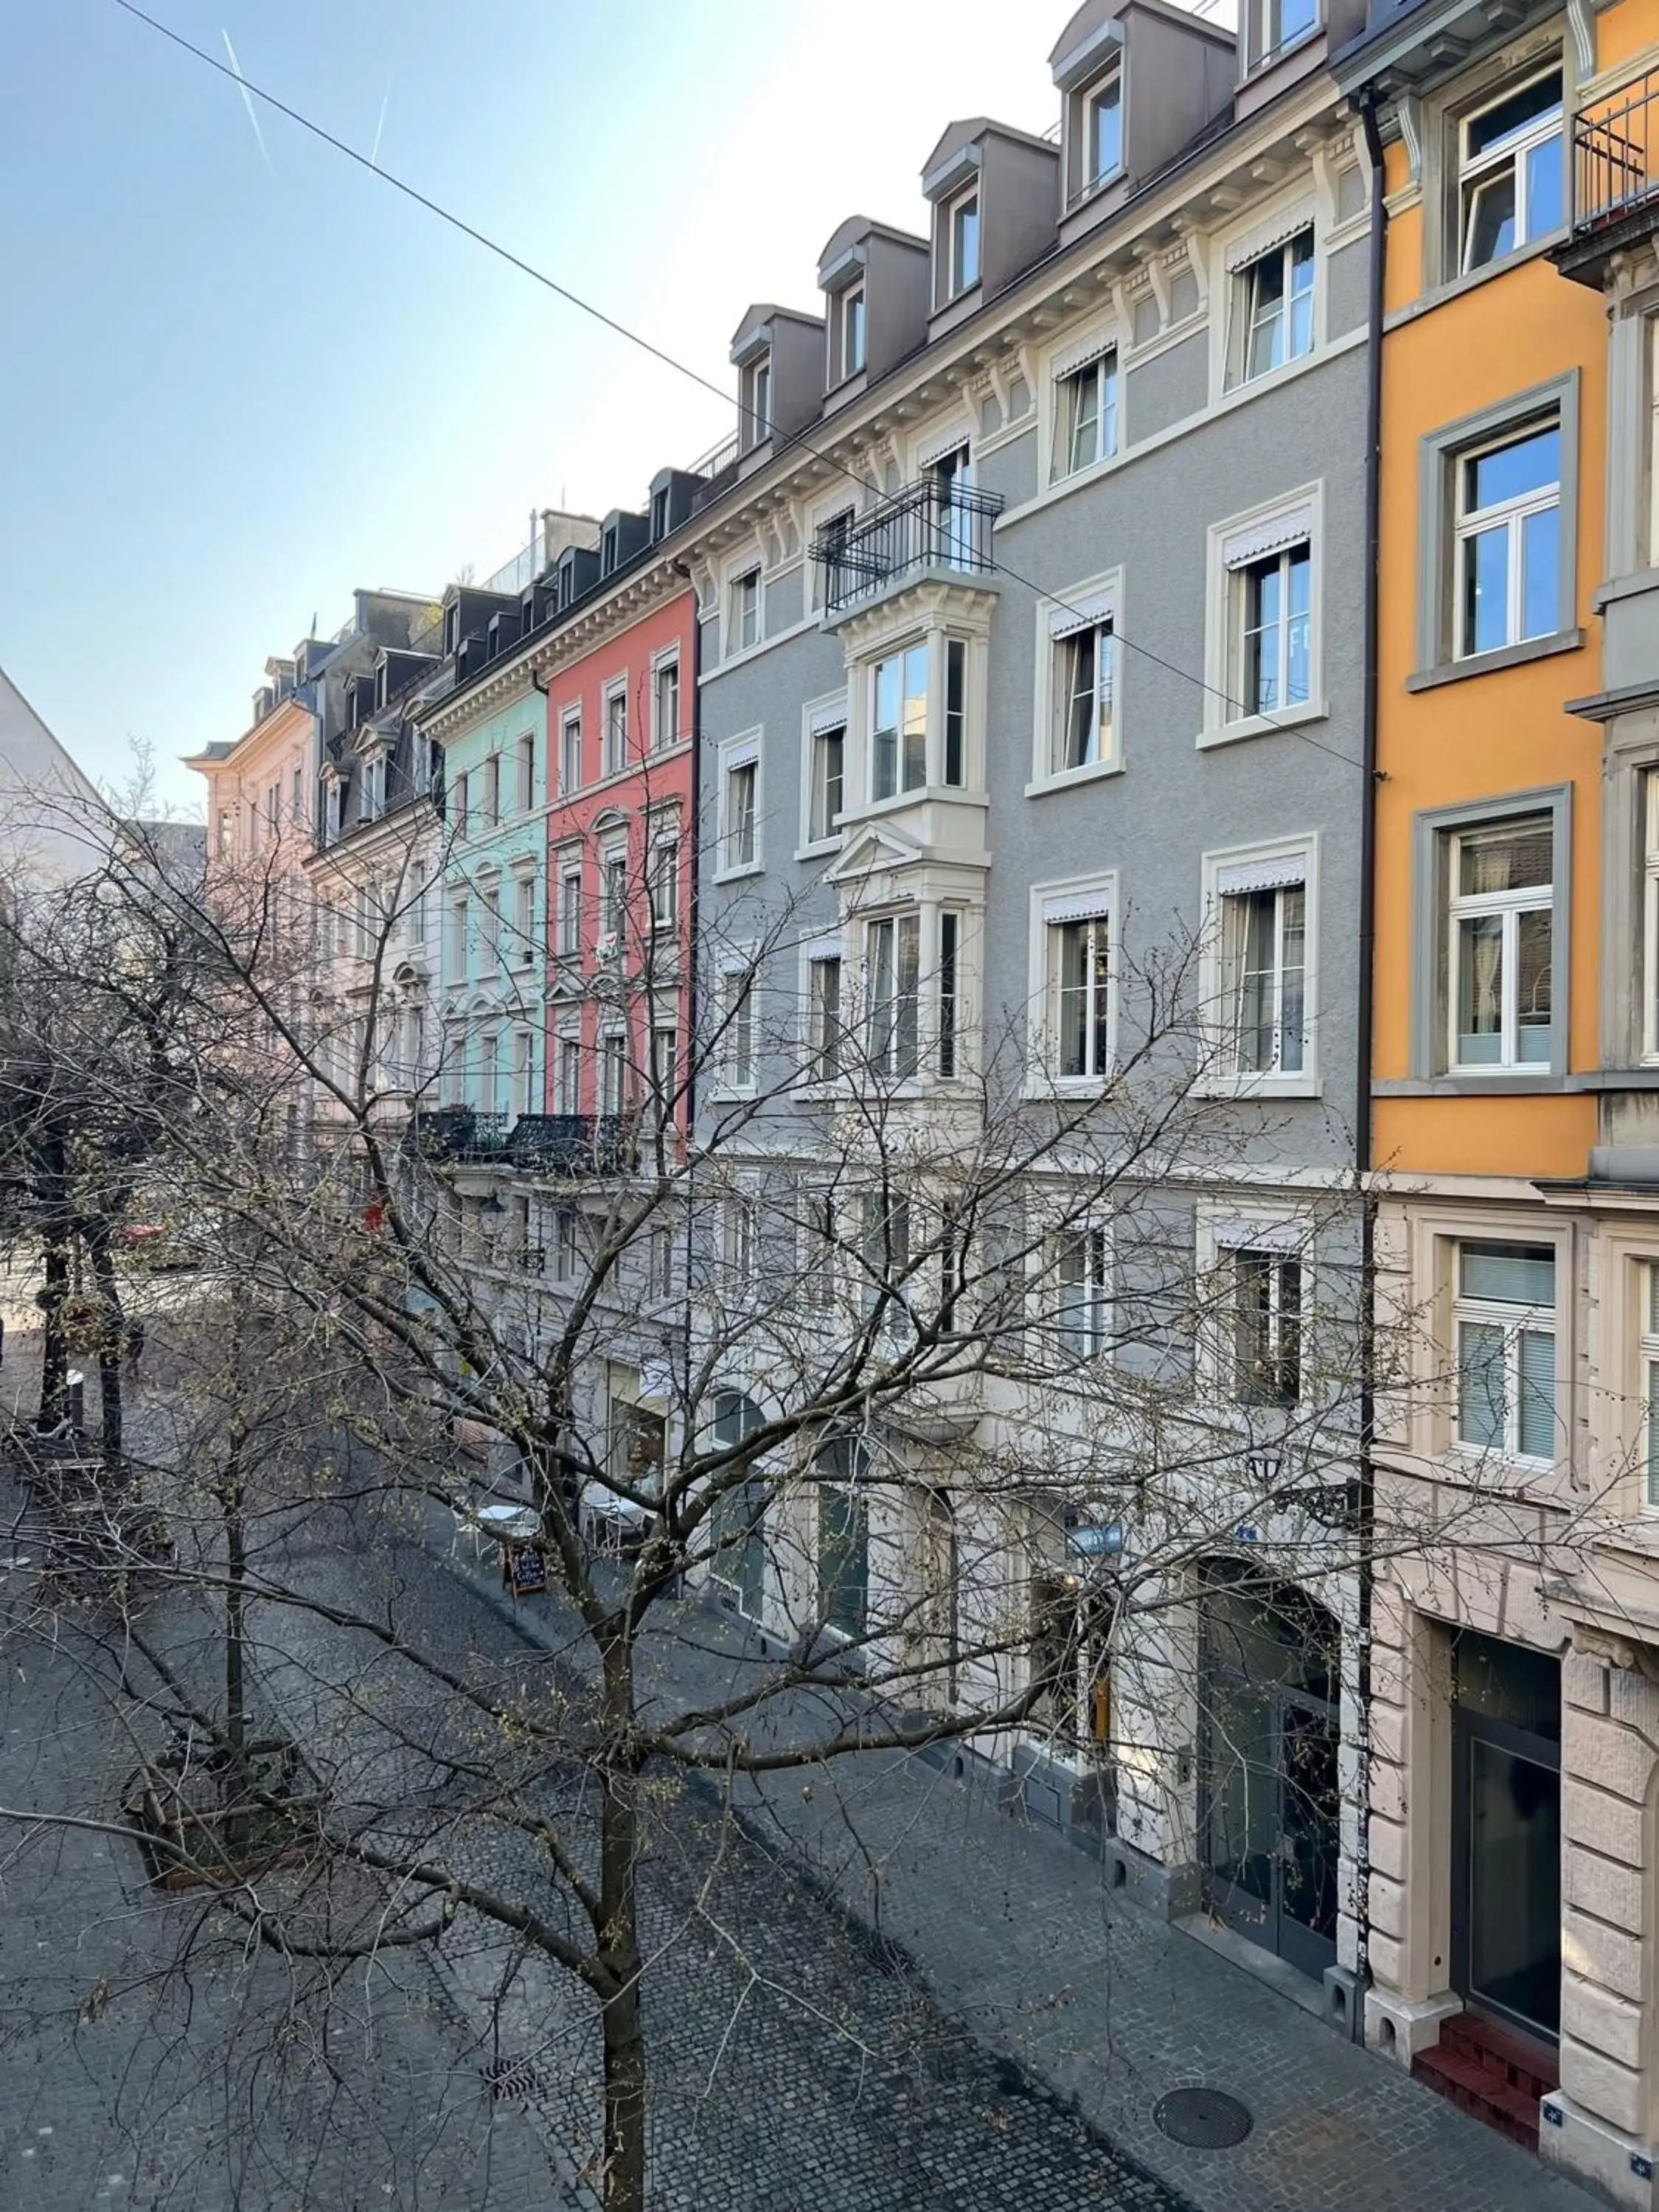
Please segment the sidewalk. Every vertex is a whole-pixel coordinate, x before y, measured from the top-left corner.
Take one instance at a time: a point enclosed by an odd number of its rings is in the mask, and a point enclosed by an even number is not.
[[[750,1834],[797,1866],[802,1861],[848,1910],[908,1954],[939,2003],[994,2052],[1012,2058],[1204,2212],[1590,2212],[1595,2200],[1200,1942],[1108,1892],[1097,1864],[1002,1812],[984,1786],[952,1778],[915,1756],[872,1755],[742,1782],[737,1801]],[[750,1679],[757,1662],[725,1618],[690,1601],[673,1608],[645,1667],[679,1705],[719,1695]],[[1196,2082],[1230,2091],[1249,2107],[1255,2128],[1237,2148],[1202,2152],[1177,2146],[1155,2126],[1152,2107],[1168,2089]],[[434,1517],[428,1548],[535,1644],[558,1645],[549,1601],[505,1600],[491,1567],[451,1556]]]

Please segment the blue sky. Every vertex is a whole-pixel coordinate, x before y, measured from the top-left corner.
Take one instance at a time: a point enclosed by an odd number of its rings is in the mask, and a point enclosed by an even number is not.
[[[694,459],[732,426],[730,409],[603,330],[267,110],[263,155],[235,88],[104,0],[37,0],[8,21],[8,127],[0,138],[0,233],[12,303],[0,380],[8,456],[0,482],[0,662],[93,775],[122,779],[135,738],[155,747],[166,800],[193,806],[198,786],[177,757],[240,732],[266,656],[345,620],[354,584],[438,590],[466,563],[483,576],[525,541],[532,507],[638,505],[656,468]],[[753,299],[813,307],[817,254],[838,222],[855,210],[920,229],[921,163],[948,119],[980,112],[1040,131],[1059,112],[1045,59],[1071,9],[975,0],[144,0],[151,13],[220,55],[227,29],[245,72],[367,152],[386,105],[380,161],[726,386],[730,337]]]

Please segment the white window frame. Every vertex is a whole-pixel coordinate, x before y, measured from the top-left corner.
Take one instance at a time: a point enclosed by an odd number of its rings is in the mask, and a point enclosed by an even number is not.
[[[719,1091],[723,1097],[753,1097],[758,1085],[759,1041],[757,1031],[758,977],[752,961],[732,955],[719,969]]]
[[[722,1203],[720,1224],[721,1265],[734,1285],[740,1297],[753,1288],[757,1231],[757,1209],[754,1196],[744,1192],[728,1192]]]
[[[1226,1280],[1223,1309],[1224,1395],[1231,1404],[1254,1413],[1267,1411],[1291,1414],[1305,1403],[1308,1382],[1304,1360],[1309,1333],[1310,1273],[1304,1253],[1299,1249],[1286,1251],[1246,1240],[1229,1246],[1224,1254]],[[1294,1389],[1253,1390],[1242,1370],[1241,1348],[1245,1268],[1261,1271],[1269,1287],[1265,1317],[1267,1360],[1278,1368],[1294,1363]],[[1293,1279],[1294,1300],[1286,1296]]]
[[[512,1032],[512,1060],[508,1073],[508,1111],[514,1119],[536,1111],[534,1042],[533,1030],[527,1027],[515,1027]]]
[[[1305,0],[1309,20],[1299,27],[1285,32],[1282,27],[1286,0],[1246,0],[1248,69],[1252,71],[1266,67],[1316,36],[1322,27],[1323,13],[1322,0]]]
[[[825,740],[838,732],[842,746],[841,802],[837,811],[844,814],[848,803],[848,779],[850,764],[850,732],[846,696],[840,695],[807,702],[802,710],[801,811],[798,858],[836,849],[843,841],[844,831],[837,828],[817,829],[819,757]]]
[[[652,712],[652,750],[659,752],[669,749],[679,742],[681,733],[679,725],[683,711],[679,647],[676,646],[654,658],[653,666]],[[664,731],[664,689],[672,683],[673,706],[672,728]]]
[[[602,848],[599,858],[599,943],[614,953],[622,950],[626,939],[629,918],[631,883],[629,878],[628,849],[624,842],[611,842]]]
[[[1642,1417],[1642,1504],[1645,1513],[1659,1513],[1659,1258],[1648,1258],[1640,1262],[1638,1270],[1639,1309],[1637,1328],[1637,1349],[1640,1369]]]
[[[580,1212],[574,1206],[564,1205],[553,1208],[552,1278],[556,1282],[567,1284],[577,1280],[581,1269]]]
[[[628,678],[624,676],[608,682],[604,688],[601,702],[602,777],[606,779],[625,773],[630,763],[630,738]]]
[[[1556,945],[1558,875],[1561,857],[1555,848],[1555,824],[1549,810],[1541,808],[1536,817],[1518,814],[1486,823],[1470,823],[1443,833],[1441,854],[1446,919],[1444,943],[1447,1036],[1444,1046],[1448,1073],[1457,1074],[1540,1076],[1554,1064],[1557,1027],[1565,1011],[1553,1006],[1546,1035],[1548,1048],[1541,1056],[1520,1056],[1519,927],[1521,915],[1540,911],[1549,918],[1552,996],[1559,966]],[[1459,1054],[1459,922],[1495,917],[1502,923],[1499,1053],[1497,1060],[1462,1061]],[[1535,821],[1541,824],[1551,845],[1551,875],[1547,884],[1494,892],[1459,892],[1458,879],[1462,847],[1490,833],[1515,834]]]
[[[501,924],[500,879],[493,876],[479,884],[479,899],[483,917],[480,936],[480,975],[495,976],[501,968]]]
[[[1049,446],[1049,483],[1055,485],[1073,481],[1115,458],[1119,450],[1122,387],[1118,347],[1115,340],[1075,367],[1057,367],[1052,374],[1051,405],[1053,418]],[[1085,384],[1092,387],[1094,397],[1092,450],[1079,452],[1079,437],[1083,418],[1076,402]]]
[[[580,852],[561,852],[556,860],[556,878],[554,950],[556,959],[579,960],[582,951],[583,864]]]
[[[1046,1236],[1042,1250],[1042,1294],[1046,1306],[1042,1317],[1054,1357],[1078,1365],[1097,1358],[1108,1348],[1110,1337],[1111,1274],[1111,1239],[1107,1227],[1085,1220],[1069,1222]],[[1064,1271],[1079,1252],[1084,1259],[1084,1271],[1074,1285],[1067,1284]],[[1073,1287],[1081,1293],[1074,1307],[1066,1292]],[[1071,1317],[1076,1311],[1084,1316],[1079,1328]]]
[[[579,1027],[568,1024],[558,1027],[554,1033],[553,1112],[573,1118],[581,1114],[582,1063],[581,1037]]]
[[[1116,64],[1090,82],[1079,94],[1077,114],[1082,137],[1079,167],[1079,183],[1075,198],[1079,202],[1104,187],[1123,173],[1124,162],[1125,108],[1122,71]],[[1109,167],[1100,166],[1097,159],[1097,114],[1109,93],[1117,113],[1117,158]]]
[[[867,698],[866,802],[872,808],[915,799],[932,785],[935,680],[933,634],[927,633],[896,641],[864,665]],[[881,728],[877,718],[881,670],[896,662],[900,667],[900,721],[893,726],[893,790],[881,793],[878,788],[878,741]],[[919,781],[908,782],[902,715],[907,665],[912,656],[919,656],[923,672],[922,702],[922,772]]]
[[[1202,862],[1205,928],[1200,955],[1200,1003],[1205,1006],[1211,1058],[1201,1086],[1209,1096],[1258,1095],[1312,1097],[1319,1095],[1319,837],[1312,832],[1267,843],[1206,852]],[[1229,902],[1267,888],[1285,890],[1291,884],[1243,888],[1243,879],[1256,872],[1282,874],[1298,861],[1302,871],[1304,949],[1303,970],[1302,1067],[1248,1071],[1237,1066],[1236,988],[1239,978],[1232,972]],[[1283,993],[1282,969],[1275,994]]]
[[[719,814],[716,881],[727,881],[760,873],[763,871],[762,732],[758,728],[736,735],[721,744],[718,756],[718,799]],[[733,777],[747,770],[751,805],[749,811],[747,854],[744,857],[737,836],[742,824],[733,811]]]
[[[1570,183],[1567,165],[1567,90],[1563,57],[1559,52],[1549,64],[1507,79],[1458,118],[1456,138],[1455,217],[1457,228],[1456,271],[1463,275],[1497,267],[1538,240],[1529,232],[1526,172],[1527,157],[1553,137],[1561,143],[1563,215],[1569,206]],[[1471,130],[1486,114],[1553,76],[1559,82],[1561,97],[1553,116],[1549,110],[1514,137],[1474,158],[1468,151]],[[1510,175],[1514,196],[1514,239],[1506,252],[1480,262],[1472,261],[1474,204],[1481,192],[1500,179],[1505,169]],[[1553,236],[1563,226],[1559,224],[1537,234],[1539,238]]]
[[[1204,718],[1196,741],[1200,749],[1253,738],[1328,717],[1328,705],[1324,695],[1324,488],[1322,478],[1210,526],[1207,540]],[[1241,672],[1248,586],[1243,580],[1249,568],[1272,550],[1286,551],[1304,542],[1309,552],[1308,700],[1267,713],[1246,712],[1242,695]]]
[[[1283,239],[1264,248],[1233,270],[1230,290],[1229,387],[1235,390],[1261,383],[1315,355],[1319,349],[1322,306],[1317,226],[1311,217]],[[1277,301],[1264,310],[1258,295],[1264,273],[1276,261],[1281,287]],[[1258,331],[1275,333],[1267,363],[1252,367]],[[1305,341],[1297,344],[1298,305],[1305,301]],[[1305,285],[1297,282],[1299,270],[1306,270]]]
[[[1659,1063],[1659,763],[1643,771],[1644,825],[1643,896],[1643,937],[1644,1060],[1649,1064]]]
[[[598,1039],[596,1081],[598,1112],[601,1118],[619,1119],[629,1112],[630,1054],[629,1031],[625,1026],[611,1022],[600,1030]]]
[[[680,842],[678,828],[666,827],[653,830],[650,841],[649,920],[653,936],[673,938],[679,921],[679,888]]]
[[[536,809],[536,765],[537,746],[536,733],[534,729],[520,732],[516,743],[514,755],[516,811],[521,815],[529,815]]]
[[[957,299],[982,281],[983,265],[982,197],[981,179],[976,173],[974,181],[951,196],[942,209],[943,243],[946,282],[944,305]],[[970,273],[964,274],[958,244],[958,219],[971,204],[974,218],[974,250]]]
[[[1115,640],[1122,619],[1123,571],[1120,568],[1079,581],[1037,601],[1035,611],[1035,682],[1032,773],[1024,794],[1030,798],[1121,772],[1123,766],[1122,699],[1122,655]],[[1069,664],[1072,638],[1085,628],[1112,638],[1109,672],[1112,723],[1109,744],[1098,759],[1073,768],[1056,768],[1054,763],[1064,668]],[[1100,697],[1100,665],[1097,662],[1096,697]]]
[[[1567,434],[1559,410],[1459,448],[1450,456],[1454,471],[1452,611],[1454,659],[1465,662],[1557,634],[1562,577],[1571,556],[1562,538],[1563,493],[1561,462],[1553,483],[1478,509],[1466,507],[1466,488],[1472,466],[1487,456],[1554,431],[1560,449]],[[1504,634],[1496,643],[1475,644],[1465,635],[1468,567],[1477,539],[1500,528],[1506,533]],[[1552,511],[1557,516],[1555,586],[1546,629],[1523,632],[1525,526],[1528,520]]]
[[[582,713],[580,704],[564,708],[560,715],[560,745],[558,778],[558,793],[561,798],[568,798],[581,789],[582,741]]]
[[[757,557],[731,574],[727,587],[727,618],[730,641],[723,656],[726,660],[755,650],[764,641],[763,565]]]
[[[863,925],[862,1026],[864,1065],[872,1077],[888,1083],[914,1083],[927,1064],[922,1017],[925,994],[923,913],[915,903],[866,918]],[[913,942],[915,949],[914,976],[907,991],[905,948]],[[844,1010],[842,1035],[849,1034]]]
[[[838,381],[854,376],[866,368],[867,359],[867,295],[863,278],[847,286],[838,297],[836,312],[840,349]],[[855,349],[852,343],[854,308],[858,310],[858,342]]]
[[[1448,1291],[1450,1319],[1451,1434],[1453,1449],[1461,1456],[1484,1460],[1492,1457],[1540,1468],[1551,1468],[1557,1462],[1562,1414],[1562,1252],[1553,1241],[1492,1229],[1449,1239]],[[1463,1293],[1462,1278],[1462,1259],[1466,1247],[1515,1243],[1549,1252],[1553,1269],[1553,1302],[1547,1307]],[[1503,1436],[1496,1444],[1485,1444],[1462,1435],[1463,1332],[1466,1327],[1500,1328],[1505,1334],[1503,1350],[1504,1395]],[[1558,1446],[1546,1455],[1521,1449],[1521,1408],[1524,1386],[1523,1336],[1547,1334],[1551,1344],[1551,1422]]]
[[[1036,884],[1030,888],[1030,1026],[1027,1089],[1030,1095],[1087,1095],[1099,1091],[1110,1080],[1116,1066],[1121,949],[1118,875],[1115,872]],[[1078,921],[1086,921],[1106,933],[1104,1061],[1099,1071],[1073,1075],[1060,1074],[1061,963],[1064,947],[1060,931]],[[1091,979],[1091,997],[1098,988],[1097,980]]]
[[[742,373],[743,409],[740,444],[745,452],[765,442],[774,433],[774,372],[771,351],[769,347],[747,363]]]

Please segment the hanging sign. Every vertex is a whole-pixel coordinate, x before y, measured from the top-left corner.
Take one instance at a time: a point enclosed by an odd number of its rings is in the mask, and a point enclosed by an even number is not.
[[[514,1546],[509,1547],[507,1559],[509,1587],[514,1598],[545,1592],[548,1587],[546,1559],[544,1550],[538,1546]]]

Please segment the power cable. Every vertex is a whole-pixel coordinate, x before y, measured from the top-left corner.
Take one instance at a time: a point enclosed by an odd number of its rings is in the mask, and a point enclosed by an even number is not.
[[[594,305],[410,184],[145,10],[133,0],[112,0],[118,8],[252,96],[258,100],[433,216],[619,337],[728,405],[735,404],[730,392]],[[1363,771],[1363,762],[1291,723],[1278,723],[1222,688],[1128,636],[1114,623],[1112,637],[1129,650],[1251,719],[1258,719],[1351,768]],[[1083,622],[1085,611],[994,556],[988,556],[988,569],[1031,592],[1036,599]],[[786,450],[809,454],[879,500],[888,496],[883,488],[839,458],[797,434]],[[739,397],[735,402],[740,420],[759,421]]]

